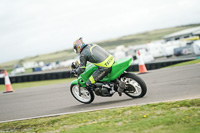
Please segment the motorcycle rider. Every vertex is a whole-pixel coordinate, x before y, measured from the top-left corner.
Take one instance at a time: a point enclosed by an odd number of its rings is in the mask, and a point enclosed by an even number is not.
[[[113,56],[103,49],[103,48],[96,44],[86,44],[84,43],[82,38],[80,38],[76,40],[73,45],[73,48],[76,53],[76,54],[80,54],[80,62],[79,67],[75,70],[72,72],[79,75],[84,72],[86,67],[87,61],[88,61],[97,66],[98,67],[97,69],[90,77],[87,81],[86,84],[87,87],[92,88],[93,88],[95,83],[100,80],[104,78],[107,74],[111,72],[112,66],[114,64],[115,60]]]

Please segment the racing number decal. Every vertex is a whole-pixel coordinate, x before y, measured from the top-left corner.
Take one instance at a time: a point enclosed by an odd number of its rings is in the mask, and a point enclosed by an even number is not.
[[[113,64],[114,57],[112,55],[107,62],[106,61],[105,66],[110,66],[108,65],[112,62]]]

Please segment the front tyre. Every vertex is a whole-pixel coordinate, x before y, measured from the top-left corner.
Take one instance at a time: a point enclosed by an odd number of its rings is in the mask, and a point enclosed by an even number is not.
[[[85,88],[81,87],[81,97],[79,94],[79,89],[77,85],[73,84],[71,84],[70,89],[71,93],[75,99],[82,103],[88,104],[92,102],[93,102],[94,98],[94,94],[93,91],[90,91]]]
[[[147,88],[145,83],[141,78],[134,74],[130,73],[126,73],[122,75],[120,79],[122,81],[126,83],[126,89],[124,91],[125,94],[130,97],[135,98],[139,98],[143,97],[146,93],[147,92]]]

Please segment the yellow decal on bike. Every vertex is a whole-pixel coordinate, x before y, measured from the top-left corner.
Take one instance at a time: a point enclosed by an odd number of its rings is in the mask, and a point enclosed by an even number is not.
[[[96,83],[95,82],[95,81],[92,75],[91,75],[89,79],[92,84]]]
[[[111,55],[109,55],[109,57],[107,59],[100,63],[92,63],[97,66],[110,68],[113,64],[114,62],[114,57]]]

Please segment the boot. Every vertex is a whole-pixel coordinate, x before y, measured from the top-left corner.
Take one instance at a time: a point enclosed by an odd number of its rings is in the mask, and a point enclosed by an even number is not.
[[[92,84],[85,87],[89,90],[94,90],[96,87],[96,85],[94,84]]]

